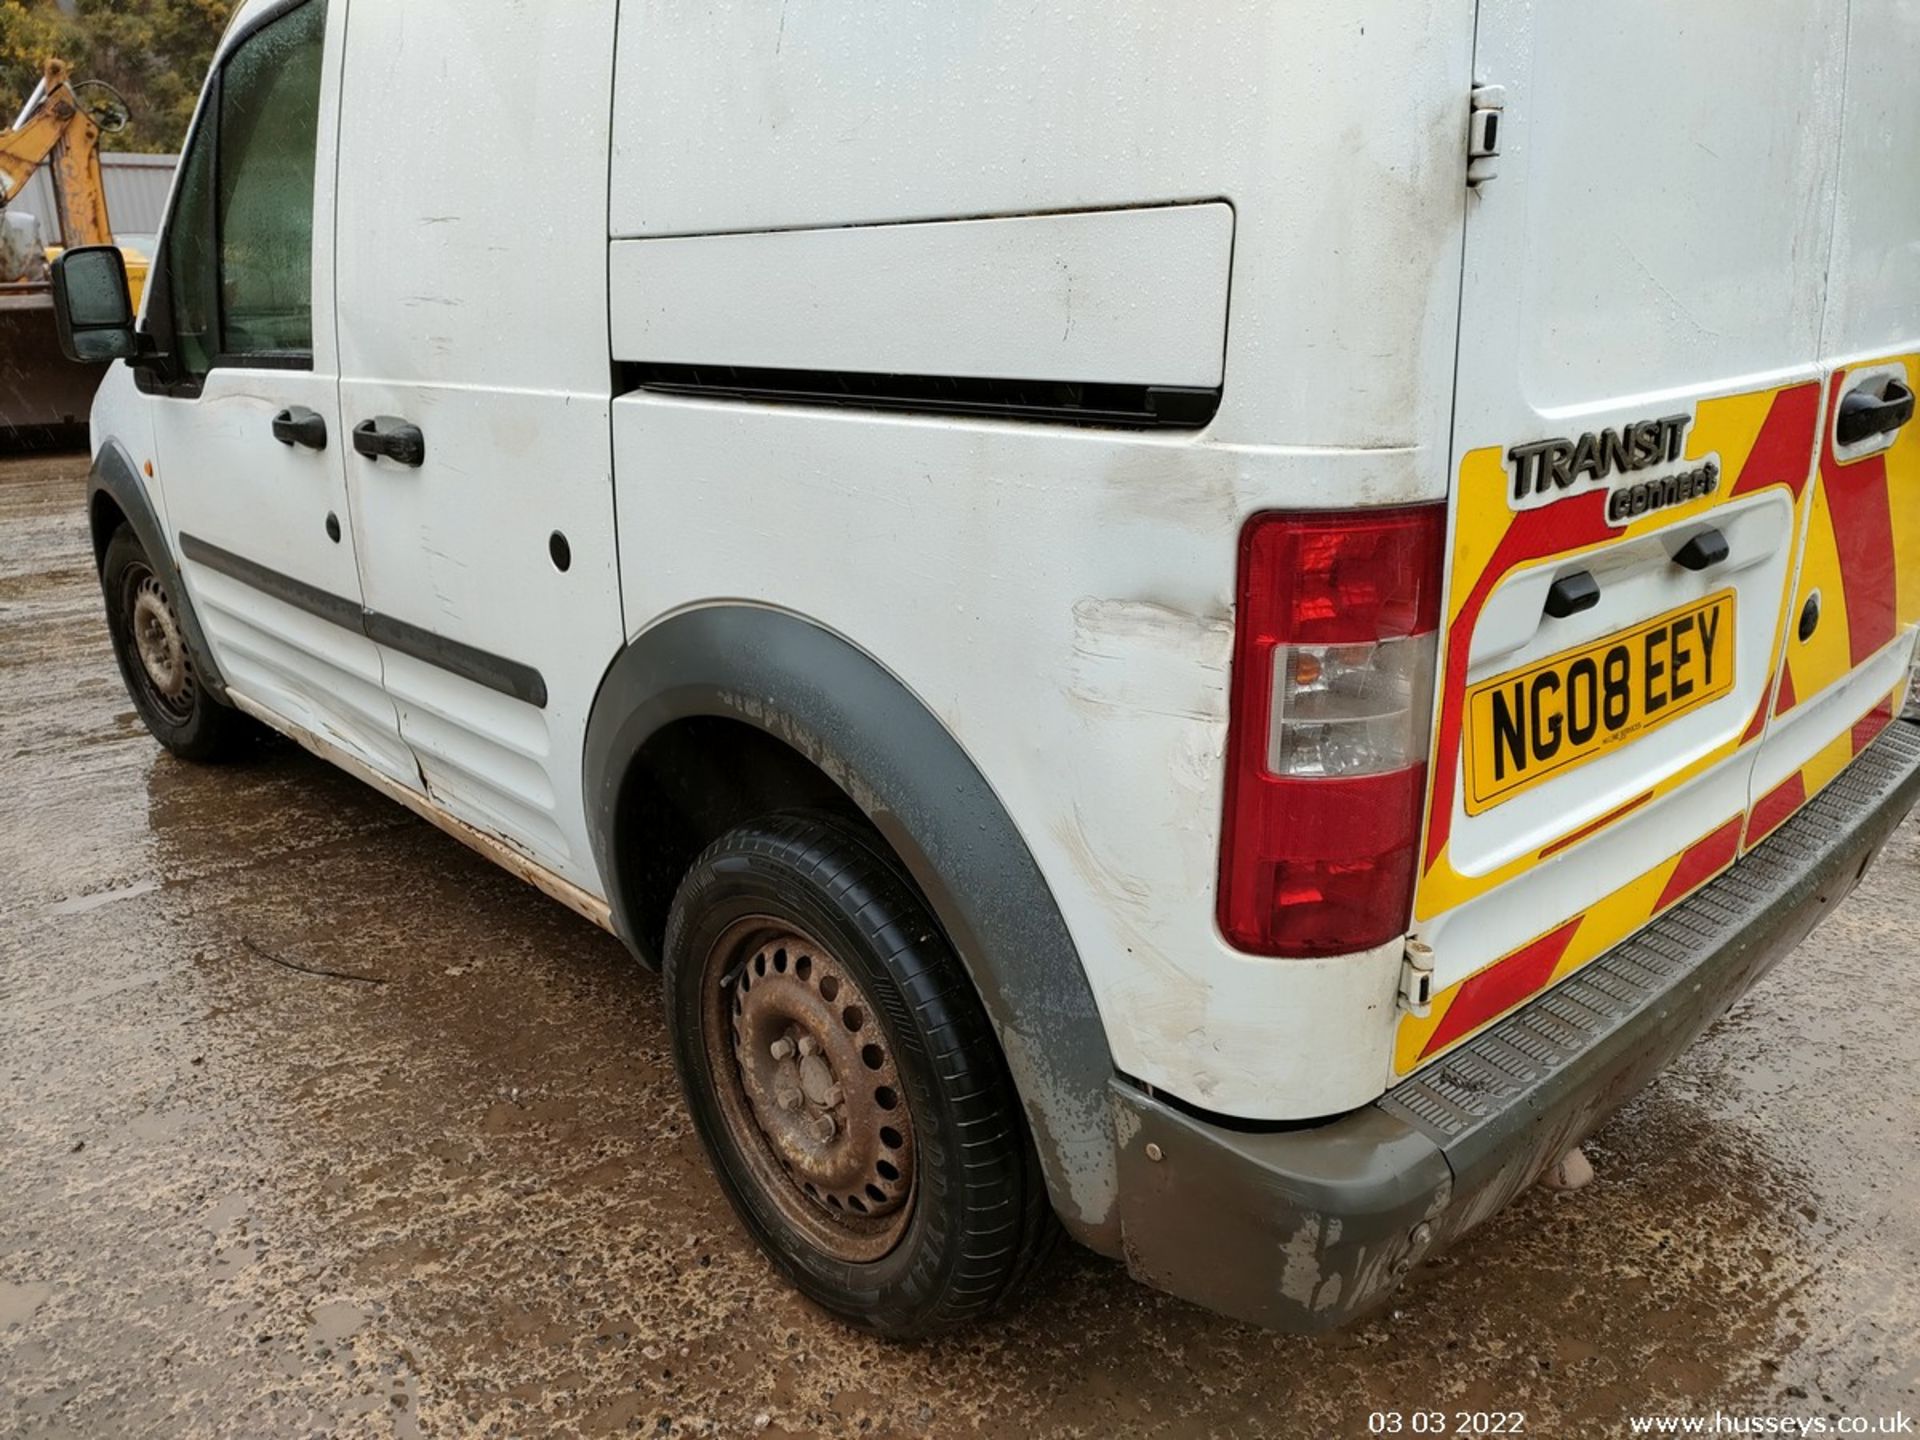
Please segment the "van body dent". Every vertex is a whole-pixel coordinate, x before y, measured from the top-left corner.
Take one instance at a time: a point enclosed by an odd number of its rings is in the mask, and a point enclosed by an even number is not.
[[[1545,8],[1511,0],[1213,3],[1180,16],[1127,0],[1090,12],[989,1],[890,14],[841,0],[476,7],[425,0],[247,0],[221,45],[182,164],[136,340],[95,403],[92,520],[123,670],[149,724],[182,754],[211,753],[239,714],[288,734],[490,854],[663,966],[689,1102],[748,1228],[804,1290],[860,1324],[908,1335],[973,1318],[1014,1290],[1053,1222],[1167,1290],[1263,1323],[1318,1330],[1376,1304],[1420,1259],[1504,1205],[1733,1003],[1857,878],[1920,788],[1920,734],[1900,719],[1920,611],[1920,190],[1920,20],[1862,0]],[[992,1135],[992,1182],[955,1171],[970,1135]]]

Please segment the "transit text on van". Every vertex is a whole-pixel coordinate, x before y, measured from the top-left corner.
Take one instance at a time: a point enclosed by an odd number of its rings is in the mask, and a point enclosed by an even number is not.
[[[1692,417],[1684,413],[1581,434],[1577,439],[1559,437],[1513,446],[1506,454],[1513,471],[1513,498],[1517,503],[1549,489],[1568,490],[1583,478],[1600,482],[1616,471],[1625,474],[1681,459],[1685,433]]]

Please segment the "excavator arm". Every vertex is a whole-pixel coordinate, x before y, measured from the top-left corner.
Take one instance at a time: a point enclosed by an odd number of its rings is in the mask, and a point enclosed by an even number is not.
[[[125,107],[107,86],[71,83],[65,62],[49,59],[31,97],[10,128],[0,128],[0,449],[6,449],[21,433],[68,435],[85,423],[102,367],[69,362],[59,351],[42,245],[51,238],[68,247],[113,243],[100,160],[100,135],[126,123]],[[58,215],[37,217],[48,225],[8,224],[7,208],[42,164],[48,168]],[[146,262],[128,253],[128,269],[136,300],[146,273]]]
[[[40,81],[11,130],[0,131],[0,206],[18,194],[41,163],[50,163],[63,241],[68,247],[113,243],[99,156],[100,122],[79,100],[64,61],[49,59]]]

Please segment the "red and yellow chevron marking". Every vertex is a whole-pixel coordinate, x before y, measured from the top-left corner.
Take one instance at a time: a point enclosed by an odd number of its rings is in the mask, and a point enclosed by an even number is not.
[[[1689,444],[1688,459],[1719,451],[1725,473],[1739,477],[1723,493],[1650,516],[1621,532],[1606,531],[1597,497],[1582,496],[1534,512],[1512,513],[1505,502],[1505,472],[1498,449],[1473,451],[1463,461],[1446,644],[1448,669],[1436,733],[1425,869],[1416,903],[1417,918],[1429,918],[1511,879],[1532,864],[1595,833],[1764,736],[1769,714],[1782,714],[1839,680],[1920,618],[1920,504],[1893,504],[1920,484],[1920,427],[1910,427],[1888,452],[1842,464],[1822,441],[1819,484],[1806,485],[1821,408],[1818,384],[1809,383],[1700,403]],[[1778,483],[1795,495],[1797,532],[1805,535],[1799,582],[1781,601],[1769,684],[1740,738],[1532,856],[1481,877],[1460,876],[1447,860],[1454,786],[1457,782],[1466,660],[1478,611],[1503,577],[1521,564],[1572,555]],[[1426,1018],[1403,1017],[1396,1037],[1395,1072],[1408,1073],[1597,957],[1727,868],[1828,783],[1900,711],[1905,679],[1786,781],[1625,886],[1439,994]],[[1822,622],[1808,643],[1789,638],[1788,622],[1815,588],[1822,592]],[[1920,356],[1901,357],[1911,383],[1920,389]],[[1847,371],[1832,376],[1830,396],[1837,402]]]
[[[1515,569],[1552,559],[1575,556],[1672,523],[1705,514],[1733,499],[1776,485],[1786,489],[1804,506],[1820,397],[1818,382],[1800,384],[1700,402],[1689,435],[1687,458],[1694,461],[1716,452],[1731,483],[1712,495],[1647,515],[1619,530],[1606,525],[1604,491],[1600,487],[1534,510],[1513,512],[1507,500],[1508,476],[1499,446],[1470,451],[1462,460],[1445,647],[1446,670],[1435,735],[1424,870],[1416,898],[1416,919],[1428,919],[1508,882],[1537,860],[1527,855],[1485,875],[1465,875],[1452,868],[1448,847],[1460,761],[1467,659],[1478,614],[1501,581]],[[1759,737],[1766,717],[1763,704],[1741,738],[1708,754],[1648,792],[1647,801],[1655,800]],[[1647,802],[1639,801],[1615,810],[1608,823]],[[1788,598],[1783,595],[1776,629],[1784,629]]]
[[[1531,866],[1665,795],[1763,736],[1771,698],[1771,676],[1742,734],[1571,835],[1485,875],[1471,876],[1453,870],[1448,847],[1460,758],[1467,656],[1479,612],[1505,575],[1522,566],[1574,555],[1710,511],[1732,499],[1778,485],[1794,497],[1796,529],[1805,521],[1821,395],[1816,381],[1700,402],[1689,436],[1687,459],[1696,461],[1716,452],[1733,483],[1710,496],[1649,515],[1618,531],[1604,521],[1604,492],[1599,490],[1518,514],[1507,503],[1504,458],[1497,446],[1471,452],[1462,459],[1445,648],[1446,670],[1435,742],[1424,870],[1416,898],[1416,919],[1430,918],[1510,881]],[[1735,861],[1746,816],[1737,813],[1589,908],[1439,994],[1426,1017],[1403,1016],[1396,1035],[1395,1071],[1405,1075],[1603,953]],[[1771,666],[1778,670],[1790,601],[1783,592],[1776,620]]]
[[[1769,834],[1801,807],[1808,797],[1802,773],[1797,771],[1760,798],[1753,805],[1743,848],[1750,848]]]
[[[1404,1075],[1618,944],[1620,940],[1730,866],[1736,858],[1744,816],[1736,815],[1600,902],[1437,995],[1427,1018],[1404,1016],[1396,1036],[1395,1071]]]
[[[1821,597],[1820,622],[1810,639],[1789,638],[1772,713],[1783,716],[1838,682],[1920,619],[1920,504],[1909,498],[1920,494],[1920,428],[1908,426],[1888,451],[1844,462],[1833,453],[1830,424],[1821,443],[1819,477],[1811,497],[1800,571],[1791,609],[1796,616],[1816,590]],[[1829,742],[1805,766],[1756,801],[1744,843],[1755,845],[1832,780],[1898,709],[1904,697],[1902,685]],[[1902,365],[1911,384],[1920,384],[1920,355],[1869,362],[1872,366]],[[1828,384],[1828,414],[1837,405],[1850,374],[1864,365],[1836,371]]]
[[[1757,845],[1833,779],[1892,719],[1903,700],[1904,683],[1892,690],[1812,757],[1808,762],[1755,801],[1747,825],[1743,851]]]

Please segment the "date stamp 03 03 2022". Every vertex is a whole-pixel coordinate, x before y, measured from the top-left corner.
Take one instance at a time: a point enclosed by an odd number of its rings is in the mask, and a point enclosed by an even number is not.
[[[1695,1415],[1651,1415],[1633,1418],[1621,1432],[1637,1435],[1747,1435],[1806,1437],[1842,1435],[1920,1435],[1914,1416],[1901,1412],[1889,1416],[1797,1415],[1717,1411]],[[1510,1436],[1527,1434],[1527,1419],[1524,1411],[1415,1409],[1403,1411],[1372,1411],[1367,1418],[1369,1435]]]

